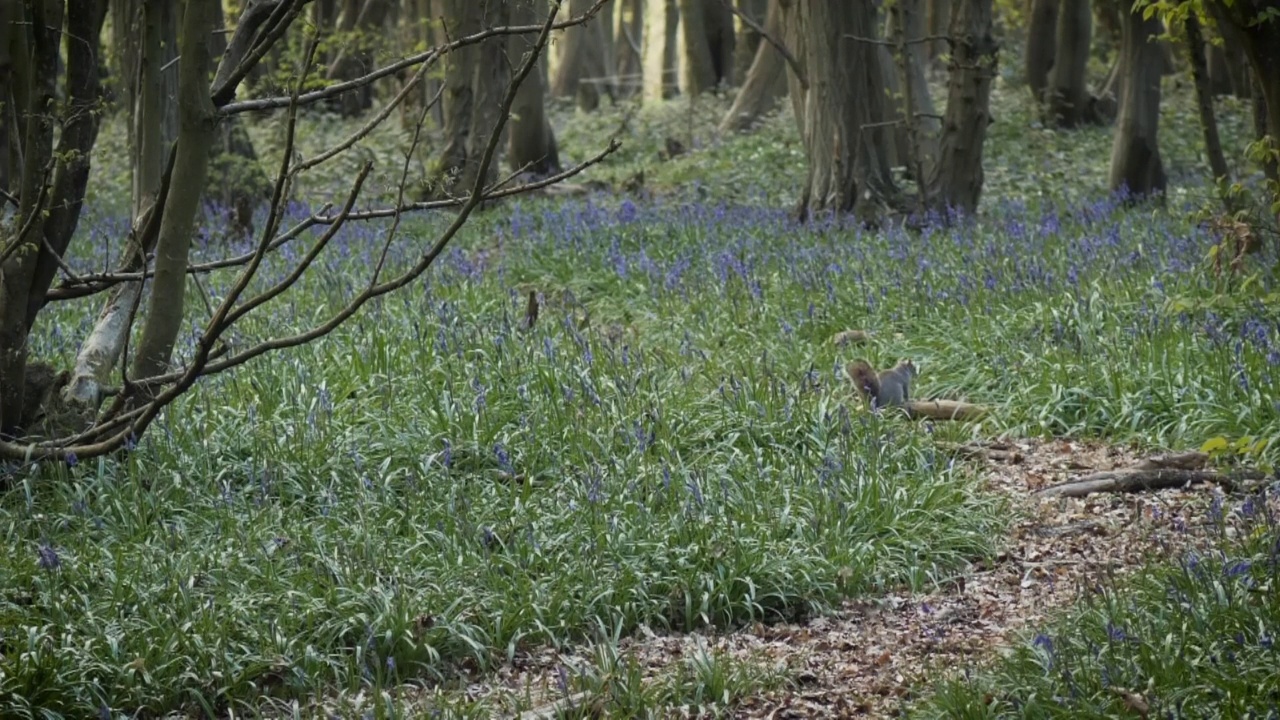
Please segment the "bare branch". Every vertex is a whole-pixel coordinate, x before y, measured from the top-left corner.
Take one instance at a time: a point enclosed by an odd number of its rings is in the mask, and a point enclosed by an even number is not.
[[[722,4],[736,15],[751,29],[756,32],[774,47],[785,59],[795,75],[802,90],[808,90],[809,86],[807,80],[798,60],[781,41],[773,37],[764,27],[741,11],[731,0],[721,0]]]
[[[237,28],[224,53],[211,88],[211,95],[215,106],[221,107],[233,99],[238,85],[253,69],[265,54],[281,37],[309,0],[251,0],[240,17]]]
[[[355,79],[335,84],[322,89],[303,94],[299,99],[299,104],[306,105],[339,95],[400,71],[420,64],[433,62],[443,55],[463,47],[479,43],[491,37],[539,32],[540,26],[534,25],[502,26],[490,28],[400,60]],[[289,97],[272,97],[225,104],[222,108],[222,113],[228,115],[249,111],[259,111],[277,109],[288,105]],[[597,0],[592,6],[581,15],[552,25],[553,30],[569,28],[590,21],[609,0]]]

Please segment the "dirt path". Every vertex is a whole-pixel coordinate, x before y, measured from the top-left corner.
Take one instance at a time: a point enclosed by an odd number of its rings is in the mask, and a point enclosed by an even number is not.
[[[794,681],[790,688],[751,697],[737,707],[733,718],[780,718],[894,717],[906,702],[942,672],[957,671],[991,658],[995,648],[1106,579],[1121,576],[1159,558],[1177,557],[1189,548],[1208,545],[1209,509],[1217,489],[1211,486],[1130,494],[1101,494],[1082,499],[1038,500],[1032,491],[1090,471],[1126,466],[1139,459],[1133,451],[1097,444],[1050,441],[1013,443],[1017,457],[986,461],[985,480],[990,490],[1008,496],[1018,513],[1005,551],[989,566],[976,565],[954,586],[926,594],[898,592],[870,600],[846,603],[837,613],[796,624],[760,624],[723,635],[641,633],[640,637],[624,640],[620,648],[655,674],[700,646],[786,669]],[[590,659],[549,652],[507,668],[498,686],[481,692],[504,706],[503,694],[557,699],[557,669],[563,663],[586,662]]]

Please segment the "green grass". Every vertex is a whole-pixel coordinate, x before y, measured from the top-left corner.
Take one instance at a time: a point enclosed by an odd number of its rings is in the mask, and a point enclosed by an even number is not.
[[[233,374],[208,379],[168,411],[127,457],[27,471],[0,501],[0,687],[0,716],[260,709],[267,702],[370,695],[390,714],[406,682],[420,684],[432,708],[484,715],[450,690],[530,649],[590,642],[602,650],[643,623],[677,630],[794,617],[901,584],[925,589],[996,549],[1007,508],[978,489],[975,471],[937,452],[934,441],[998,432],[1090,436],[1186,448],[1218,435],[1277,435],[1276,311],[1252,301],[1200,310],[1219,295],[1199,263],[1210,240],[1186,218],[1203,192],[1177,190],[1167,211],[1126,211],[1100,194],[1105,129],[1043,137],[1011,96],[1002,98],[991,144],[987,214],[977,226],[873,234],[827,219],[799,227],[782,208],[803,171],[788,114],[770,120],[757,135],[697,143],[689,155],[655,166],[656,145],[690,122],[679,103],[639,113],[626,153],[605,171],[620,179],[642,166],[660,191],[703,177],[705,189],[637,205],[619,198],[517,201],[477,217],[426,279],[373,305],[324,341],[257,360]],[[642,688],[625,662],[602,659],[574,682],[621,713],[701,702],[726,704],[777,676],[714,658]],[[347,228],[309,279],[236,329],[238,346],[306,327],[360,289],[385,225]],[[914,356],[923,394],[992,403],[998,411],[979,427],[916,424],[859,412],[838,368],[858,353],[879,364]],[[92,304],[52,305],[32,343],[35,354],[67,365],[95,313]],[[101,248],[121,237],[111,193],[112,153],[104,153],[77,266],[102,267]],[[582,158],[618,116],[564,118],[565,153]],[[408,220],[389,260],[401,268],[442,228],[442,217]],[[1195,169],[1193,125],[1168,124],[1168,165]],[[829,336],[850,327],[874,328],[876,340],[857,351],[832,348]],[[543,294],[542,316],[533,332],[517,330],[528,289]],[[301,250],[289,248],[268,260],[257,286],[276,280]],[[227,253],[215,220],[208,221],[201,259]],[[372,157],[393,157],[396,132],[370,138]],[[216,302],[234,276],[220,272],[201,283]],[[325,120],[299,134],[307,144],[338,134]],[[303,185],[324,194],[350,175],[338,172]],[[253,127],[268,162],[273,124]],[[695,106],[698,132],[717,114]],[[118,122],[103,133],[106,147],[119,140]],[[192,318],[206,314],[193,289]]]
[[[1153,717],[1270,717],[1280,711],[1280,648],[1275,641],[1280,622],[1280,529],[1259,496],[1212,509],[1210,519],[1225,529],[1224,515],[1235,517],[1233,537],[1224,535],[1217,550],[1205,554],[1187,553],[1178,564],[1150,569],[1140,579],[1089,593],[1075,610],[1024,638],[997,662],[970,676],[947,683],[912,717],[985,718],[1108,718],[1133,715],[1133,703],[1124,693],[1137,693]]]

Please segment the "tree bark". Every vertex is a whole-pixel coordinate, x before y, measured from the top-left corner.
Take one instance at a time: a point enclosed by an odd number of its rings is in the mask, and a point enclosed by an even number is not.
[[[520,85],[513,103],[510,124],[508,159],[512,170],[524,169],[538,177],[558,173],[561,169],[554,131],[546,117],[544,95],[544,81],[540,68],[532,71]],[[513,35],[508,40],[508,60],[511,67],[520,67],[523,56],[534,48],[535,38],[529,35]],[[518,25],[533,25],[544,21],[532,4],[524,2],[514,2],[511,9],[511,23]]]
[[[1237,0],[1229,4],[1220,0],[1209,0],[1205,5],[1214,15],[1226,38],[1231,32],[1237,36],[1250,65],[1255,97],[1254,105],[1255,123],[1264,127],[1272,150],[1280,149],[1280,23],[1272,16],[1278,10],[1276,0]],[[1262,163],[1266,176],[1274,183],[1280,184],[1280,168],[1273,155]],[[1280,190],[1272,199],[1280,202]]]
[[[952,0],[927,0],[926,7],[928,35],[940,38],[948,34],[951,23]],[[951,51],[946,39],[936,39],[927,45],[928,58],[931,62],[938,60]]]
[[[209,148],[214,139],[217,116],[209,91],[211,64],[209,39],[214,29],[215,17],[210,4],[188,1],[178,41],[181,56],[178,96],[179,130],[176,153],[175,175],[184,179],[169,191],[160,225],[148,312],[143,326],[133,369],[133,378],[144,379],[163,373],[168,368],[182,324],[190,242],[200,195],[208,166]]]
[[[605,34],[607,18],[597,17],[590,22],[564,30],[560,44],[561,50],[550,84],[551,96],[563,98],[574,97],[579,108],[585,111],[592,111],[598,108],[602,91],[612,96],[611,82]],[[593,0],[570,0],[566,6],[571,17],[580,15],[591,7]]]
[[[754,28],[738,18],[734,18],[736,29],[732,78],[735,83],[740,84],[745,82],[754,59],[762,42],[766,42]],[[758,25],[763,26],[767,23],[769,0],[737,0],[736,6],[738,11],[755,21]]]
[[[890,141],[883,127],[877,126],[877,119],[885,116],[883,78],[877,46],[854,39],[877,36],[874,10],[869,3],[850,3],[843,0],[792,0],[781,7],[785,42],[793,51],[808,82],[808,90],[802,89],[795,77],[789,76],[790,92],[808,162],[807,177],[796,209],[801,217],[820,210],[853,211],[867,220],[879,217],[896,195],[884,150]]]
[[[642,47],[644,12],[644,0],[618,0],[619,4],[614,13],[615,63],[618,79],[616,91],[622,96],[631,96],[640,86],[643,72]]]
[[[1086,123],[1092,100],[1087,92],[1086,73],[1091,37],[1092,16],[1088,0],[1062,0],[1057,26],[1056,51],[1049,77],[1046,120],[1050,126],[1061,128],[1073,128]]]
[[[480,157],[489,133],[496,124],[501,96],[506,86],[507,70],[504,38],[494,37],[479,43],[452,51],[446,56],[444,101],[445,107],[444,144],[430,171],[424,196],[431,197],[454,193],[460,188],[466,193],[474,185]],[[443,3],[448,34],[456,38],[480,32],[485,25],[506,25],[509,11],[507,0],[447,0]],[[496,179],[497,163],[491,163],[486,183]]]
[[[1027,43],[1024,58],[1024,71],[1034,99],[1038,103],[1046,103],[1050,74],[1057,51],[1056,41],[1058,18],[1058,3],[1053,0],[1032,0],[1027,36]]]
[[[1206,45],[1198,16],[1194,11],[1190,11],[1184,23],[1187,49],[1195,88],[1198,111],[1204,137],[1205,147],[1213,177],[1216,181],[1230,176],[1221,145],[1213,104],[1213,95],[1204,50]]]
[[[15,2],[0,2],[0,189],[12,193],[17,190],[21,175],[21,162],[20,131],[17,108],[25,106],[22,92],[18,89],[13,60],[15,55],[21,57],[23,53],[23,45],[21,41],[20,6]],[[0,207],[3,207],[4,200],[0,200]]]
[[[992,0],[957,0],[950,33],[955,40],[949,72],[947,101],[938,159],[929,178],[927,195],[930,206],[937,210],[957,209],[971,215],[978,206],[984,181],[982,161],[986,130],[991,121],[990,100],[992,84],[997,73],[998,45],[992,33]]]
[[[746,79],[721,123],[718,130],[723,133],[748,129],[775,106],[777,102],[787,91],[787,74],[785,58],[770,41],[762,40],[758,45],[754,59],[746,75]],[[778,0],[769,0],[763,28],[776,41],[782,41],[781,11]]]
[[[728,81],[728,74],[732,68],[734,35],[732,29],[732,12],[723,6],[719,0],[679,0],[679,20],[681,83],[682,91],[694,96],[716,88],[720,84]]]
[[[677,44],[680,12],[675,0],[644,0],[643,67],[643,99],[650,102],[669,98],[676,94],[678,85],[677,66]]]
[[[113,27],[118,28],[117,47],[126,99],[131,109],[129,135],[132,158],[132,209],[135,216],[141,211],[141,202],[157,190],[168,150],[177,135],[176,68],[176,45],[178,12],[175,0],[117,0],[113,12]]]
[[[903,109],[906,122],[905,129],[908,137],[909,171],[920,183],[932,175],[932,168],[938,159],[940,122],[937,118],[925,75],[925,66],[928,61],[926,44],[920,41],[927,34],[922,0],[898,0],[890,9],[890,41],[896,44],[898,78],[903,92]]]
[[[67,19],[67,33],[79,41],[68,43],[64,82],[67,88],[56,152],[54,148],[54,104],[64,7],[57,1],[48,0],[13,10],[24,22],[5,28],[25,53],[14,56],[15,94],[27,101],[20,110],[24,124],[23,174],[18,213],[12,228],[25,228],[22,236],[7,238],[0,246],[8,247],[11,240],[18,243],[17,251],[0,265],[0,434],[14,435],[22,418],[30,415],[24,404],[43,400],[39,397],[25,398],[28,335],[50,287],[79,222],[100,116],[97,110],[101,100],[99,39],[106,14],[105,0],[83,1]],[[53,175],[46,185],[46,171]]]
[[[1165,191],[1166,177],[1162,165],[1158,142],[1159,107],[1161,98],[1160,76],[1162,51],[1157,43],[1150,42],[1152,35],[1162,32],[1163,28],[1156,15],[1144,20],[1140,11],[1122,13],[1121,74],[1120,107],[1110,160],[1110,187],[1113,192],[1125,187],[1137,199]]]

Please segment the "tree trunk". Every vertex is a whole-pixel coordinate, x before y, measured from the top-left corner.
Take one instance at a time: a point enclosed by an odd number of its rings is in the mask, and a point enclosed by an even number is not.
[[[923,183],[932,173],[932,168],[938,158],[940,122],[937,118],[925,75],[925,66],[928,61],[926,44],[920,41],[926,34],[925,16],[923,12],[923,0],[898,0],[890,8],[890,41],[896,45],[896,61],[899,81],[903,92],[903,109],[906,122],[905,128],[908,139],[908,170],[917,181]]]
[[[26,106],[16,85],[18,80],[14,71],[14,56],[22,57],[20,22],[21,8],[17,2],[0,2],[0,190],[13,194],[18,188],[22,171],[20,140],[21,134],[17,108]],[[5,206],[6,201],[0,198],[0,209]]]
[[[116,0],[113,6],[113,28],[117,28],[117,54],[121,61],[120,75],[131,115],[129,130],[132,178],[132,209],[135,216],[140,212],[143,199],[154,193],[159,184],[168,150],[177,135],[176,64],[177,49],[173,40],[177,35],[178,12],[175,0]]]
[[[564,30],[560,43],[561,51],[553,72],[550,87],[551,96],[561,98],[575,97],[579,108],[585,111],[592,111],[599,107],[602,89],[612,96],[610,72],[607,66],[607,51],[605,34],[606,18],[598,16],[588,23]],[[581,15],[591,7],[595,0],[570,0],[566,5],[570,17]]]
[[[217,116],[209,91],[211,72],[210,39],[216,19],[210,3],[187,2],[178,43],[181,54],[178,95],[179,127],[174,175],[183,178],[183,182],[174,184],[167,197],[160,226],[148,312],[143,326],[133,369],[133,378],[142,379],[161,374],[168,369],[174,346],[182,326],[189,248],[200,195],[208,168],[209,148],[215,136]]]
[[[1188,53],[1195,89],[1198,111],[1203,131],[1205,146],[1213,178],[1217,180],[1229,177],[1229,172],[1220,141],[1213,104],[1213,93],[1211,88],[1204,51],[1206,45],[1197,14],[1193,11],[1188,13],[1184,25]]]
[[[643,34],[643,0],[620,0],[614,15],[615,61],[617,76],[617,92],[622,96],[630,96],[640,87],[643,67],[641,51]]]
[[[1229,5],[1221,0],[1213,0],[1207,4],[1217,17],[1226,37],[1232,32],[1239,38],[1251,68],[1251,75],[1254,85],[1254,99],[1255,126],[1261,125],[1265,130],[1272,151],[1280,150],[1280,23],[1270,16],[1276,12],[1276,0],[1237,0]],[[1263,164],[1266,175],[1273,183],[1280,183],[1280,170],[1273,154]],[[1280,201],[1280,190],[1272,200]]]
[[[850,3],[843,0],[791,0],[781,6],[785,43],[793,50],[808,81],[808,90],[802,89],[795,77],[789,77],[790,92],[808,162],[807,175],[797,209],[801,217],[823,210],[852,211],[867,219],[876,218],[894,198],[895,191],[884,150],[890,141],[884,128],[876,126],[876,121],[885,115],[883,78],[876,46],[852,38],[876,37],[875,12],[870,3]]]
[[[753,27],[735,17],[736,31],[732,77],[734,82],[738,84],[744,83],[761,43],[766,42]],[[736,6],[738,11],[750,18],[760,26],[765,26],[767,19],[769,0],[737,0]]]
[[[1119,110],[1110,163],[1110,187],[1113,192],[1125,187],[1136,199],[1165,191],[1166,181],[1159,150],[1158,137],[1162,52],[1159,45],[1149,40],[1164,29],[1155,15],[1144,20],[1140,11],[1122,13],[1121,71]]]
[[[22,236],[5,239],[1,246],[17,241],[17,250],[0,265],[0,435],[16,435],[22,419],[30,415],[24,404],[41,402],[42,398],[24,398],[28,336],[77,227],[89,174],[91,153],[97,137],[100,116],[95,110],[101,101],[99,40],[106,12],[105,0],[81,1],[67,18],[67,33],[79,41],[67,43],[65,77],[66,95],[55,152],[53,103],[56,93],[63,10],[60,2],[30,3],[24,10],[14,9],[24,22],[6,28],[26,52],[14,56],[15,93],[27,101],[20,110],[25,127],[20,205],[13,229],[26,228]],[[52,179],[46,184],[44,175],[52,163]]]
[[[723,133],[748,129],[763,115],[772,109],[777,102],[787,91],[787,74],[786,61],[774,45],[763,39],[759,44],[753,61],[746,75],[746,79],[721,123],[718,130]],[[766,18],[763,24],[765,31],[777,41],[782,40],[781,12],[778,0],[769,0]]]
[[[948,34],[951,23],[952,0],[927,0],[926,7],[927,18],[926,23],[929,35],[940,38]],[[950,52],[950,47],[946,39],[936,39],[927,45],[928,59],[932,62],[940,59]]]
[[[454,50],[446,56],[444,101],[445,107],[444,144],[430,171],[424,192],[424,197],[437,197],[443,194],[468,193],[475,184],[479,161],[489,134],[495,125],[508,75],[504,37],[494,37],[479,43]],[[480,32],[486,26],[507,25],[509,8],[506,0],[447,0],[443,3],[449,36],[456,38]],[[496,180],[497,162],[491,163],[486,182]]]
[[[950,32],[956,40],[949,69],[948,96],[938,158],[929,178],[927,196],[930,206],[938,210],[956,209],[972,215],[978,206],[984,181],[982,161],[986,130],[991,121],[989,106],[992,84],[997,73],[998,47],[992,32],[992,0],[957,0]]]
[[[679,17],[681,84],[682,91],[694,96],[716,88],[720,83],[728,81],[728,74],[732,68],[733,48],[732,13],[717,0],[679,0]]]
[[[1050,73],[1054,65],[1054,59],[1057,52],[1056,40],[1058,19],[1058,3],[1054,0],[1032,0],[1024,59],[1024,71],[1035,102],[1043,104],[1047,102],[1047,95]]]
[[[328,79],[338,81],[351,80],[366,74],[375,68],[376,60],[375,50],[383,34],[387,15],[390,10],[390,0],[349,0],[345,3],[339,26],[346,43],[330,65],[326,74]],[[354,117],[372,107],[374,84],[370,83],[337,96],[330,105],[345,117]]]
[[[252,141],[244,127],[240,115],[222,118],[219,122],[216,140],[210,148],[210,166],[205,186],[205,199],[229,217],[232,234],[242,238],[253,234],[253,213],[259,202],[267,200],[270,192],[270,183],[258,160]],[[215,32],[210,39],[211,57],[221,57],[226,50],[226,36]],[[222,29],[226,27],[221,3],[213,3],[215,28]]]
[[[1090,46],[1092,17],[1088,0],[1062,0],[1057,26],[1056,51],[1049,79],[1046,120],[1051,127],[1074,128],[1086,122],[1091,105],[1086,83],[1086,72]]]
[[[680,12],[675,0],[644,0],[643,63],[643,99],[651,102],[671,97],[677,92],[677,47]]]
[[[546,117],[544,101],[544,81],[540,67],[533,70],[520,85],[513,103],[510,121],[508,159],[512,170],[524,170],[536,176],[546,176],[561,171],[554,131]],[[512,35],[508,40],[508,62],[511,67],[519,67],[525,54],[533,49],[535,37],[531,35]],[[535,25],[544,20],[532,4],[524,2],[514,2],[511,9],[511,22],[516,25]]]

